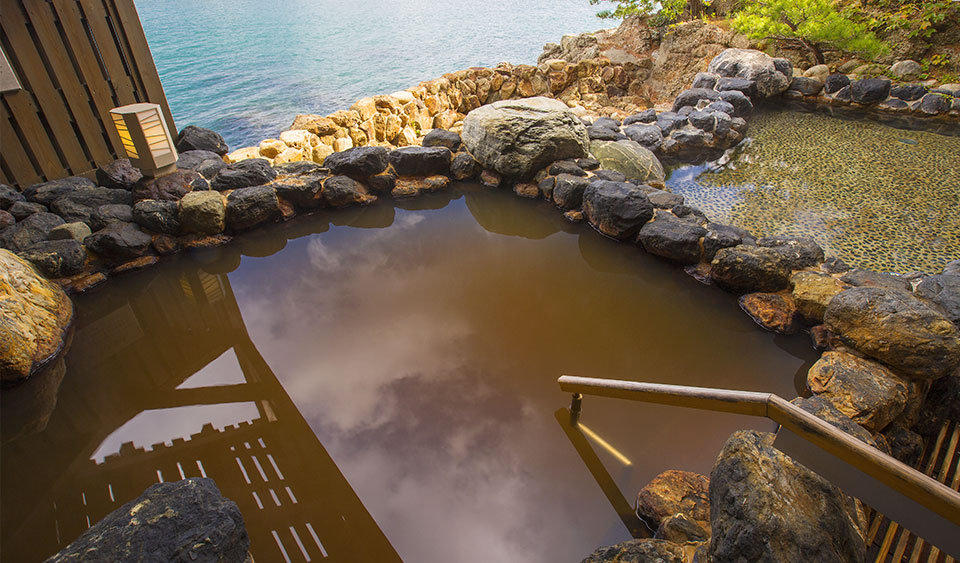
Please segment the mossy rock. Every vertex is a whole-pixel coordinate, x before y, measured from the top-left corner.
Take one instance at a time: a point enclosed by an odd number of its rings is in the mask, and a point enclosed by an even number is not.
[[[599,161],[603,169],[614,170],[622,173],[629,179],[636,179],[658,187],[664,185],[664,170],[661,163],[653,153],[636,142],[627,140],[628,141],[592,141],[591,146],[591,153],[595,159]]]

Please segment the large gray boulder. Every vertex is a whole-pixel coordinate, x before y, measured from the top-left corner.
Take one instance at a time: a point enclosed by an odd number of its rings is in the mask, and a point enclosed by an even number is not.
[[[602,168],[622,172],[627,179],[635,179],[648,184],[660,186],[664,186],[664,170],[661,163],[653,152],[634,140],[623,140],[619,141],[591,141],[590,150],[593,157],[601,163]]]
[[[527,179],[556,159],[587,157],[589,147],[589,139],[586,128],[573,112],[561,101],[543,97],[536,97],[519,100],[504,100],[483,106],[470,112],[464,120],[462,140],[469,153],[484,167],[511,178]]]
[[[697,224],[681,220],[670,214],[664,213],[658,213],[656,220],[647,223],[640,229],[638,240],[649,253],[685,264],[694,264],[700,261],[700,239],[707,234],[707,230]]]
[[[139,497],[125,504],[85,531],[80,537],[48,560],[54,563],[81,561],[180,561],[198,563],[242,562],[246,559],[250,544],[242,516],[236,503],[223,497],[211,478],[190,478],[174,482],[153,484]]]
[[[960,325],[960,276],[954,275],[935,275],[924,278],[915,288],[916,294],[942,312],[954,323]]]
[[[709,490],[711,514],[711,531],[710,554],[714,563],[738,562],[801,563],[862,563],[867,555],[863,532],[866,522],[854,499],[845,495],[831,483],[773,447],[774,434],[752,431],[735,432],[724,446],[711,472]]]
[[[824,322],[827,328],[852,347],[894,368],[902,374],[915,379],[935,379],[952,373],[960,364],[960,329],[942,314],[910,294],[902,291],[877,287],[856,287],[841,292],[829,302],[824,315]]]
[[[766,98],[780,94],[789,88],[792,78],[792,69],[790,63],[784,59],[775,59],[760,51],[749,49],[728,48],[712,59],[708,67],[708,72],[716,74],[722,77],[735,77],[753,81],[756,86],[756,92],[759,97]]]
[[[276,190],[271,186],[253,186],[233,190],[227,198],[226,211],[226,223],[229,228],[235,231],[239,231],[251,228],[265,222],[280,218],[282,212]]]

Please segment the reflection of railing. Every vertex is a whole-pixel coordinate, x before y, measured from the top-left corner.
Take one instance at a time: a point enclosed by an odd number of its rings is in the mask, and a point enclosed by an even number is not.
[[[826,422],[773,394],[568,376],[562,376],[558,381],[562,391],[573,393],[572,415],[577,416],[583,394],[731,413],[766,417],[781,425],[774,446],[836,484],[847,493],[853,495],[955,557],[960,557],[960,493],[839,430]]]

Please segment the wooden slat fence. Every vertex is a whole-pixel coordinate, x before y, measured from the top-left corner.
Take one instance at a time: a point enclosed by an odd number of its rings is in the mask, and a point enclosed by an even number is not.
[[[170,132],[177,131],[133,0],[0,0],[0,45],[23,89],[0,92],[0,182],[24,188],[33,183],[75,175],[90,175],[95,168],[124,154],[108,113],[111,108],[138,102],[157,103],[163,108]]]

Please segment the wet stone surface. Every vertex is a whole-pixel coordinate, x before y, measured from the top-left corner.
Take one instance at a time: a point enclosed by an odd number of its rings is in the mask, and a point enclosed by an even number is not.
[[[872,270],[904,273],[911,271],[939,272],[948,261],[960,256],[960,168],[960,137],[898,129],[867,121],[850,121],[817,114],[794,112],[762,112],[751,118],[750,143],[720,172],[710,172],[706,166],[691,166],[675,169],[667,183],[674,192],[685,196],[687,203],[703,210],[711,220],[746,228],[758,236],[787,235],[812,237],[831,255],[837,256],[855,266]]]

